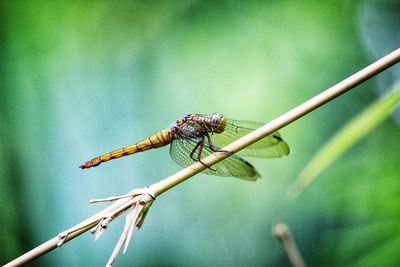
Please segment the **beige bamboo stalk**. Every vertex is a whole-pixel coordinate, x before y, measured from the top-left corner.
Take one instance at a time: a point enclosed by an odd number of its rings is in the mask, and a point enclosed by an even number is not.
[[[287,125],[308,113],[358,85],[400,61],[400,48],[396,50],[384,57],[314,97],[277,118],[227,146],[222,149],[225,150],[236,152],[267,136],[273,132]],[[191,177],[205,169],[204,165],[200,163],[196,163],[159,182],[149,186],[149,190],[155,198],[166,191]],[[120,199],[105,209],[70,229],[64,232],[71,232],[62,241],[64,243],[89,230],[95,226],[101,219],[108,212],[122,206],[132,199]],[[10,262],[5,266],[17,266],[25,264],[42,255],[56,248],[60,245],[60,235],[53,238]],[[226,153],[217,152],[202,160],[206,164],[210,166],[222,160],[229,155]]]

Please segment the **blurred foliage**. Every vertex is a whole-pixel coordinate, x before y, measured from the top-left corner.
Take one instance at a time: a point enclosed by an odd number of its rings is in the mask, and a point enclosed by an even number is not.
[[[247,3],[232,1],[174,1],[146,3],[142,1],[9,1],[0,2],[0,99],[0,197],[2,229],[0,233],[0,262],[4,263],[43,242],[104,207],[87,205],[89,199],[121,194],[130,188],[147,186],[179,170],[164,148],[113,161],[98,168],[82,171],[77,167],[84,161],[99,154],[133,143],[168,125],[183,114],[219,112],[233,118],[260,121],[268,121],[344,78],[395,48],[398,42],[381,42],[374,36],[398,36],[396,16],[391,15],[398,10],[399,1],[254,1]],[[294,202],[284,197],[288,186],[319,147],[347,121],[377,98],[376,78],[280,131],[294,150],[290,157],[277,160],[251,160],[265,179],[254,184],[236,179],[199,175],[159,197],[127,253],[118,258],[116,265],[157,266],[289,266],[280,245],[270,234],[272,220],[281,218],[288,222],[306,262],[311,266],[396,266],[399,261],[400,240],[396,226],[399,222],[399,125],[389,119],[344,155]],[[58,266],[105,265],[124,223],[121,219],[112,226],[95,244],[91,235],[86,234],[35,261],[34,266]],[[396,66],[381,75],[386,89],[399,77]],[[369,17],[381,20],[371,28]]]
[[[336,161],[341,155],[347,151],[368,133],[373,130],[385,119],[390,116],[393,110],[397,107],[400,100],[400,84],[396,84],[393,88],[384,98],[377,101],[369,106],[364,111],[349,122],[341,129],[337,133],[334,137],[327,142],[313,157],[300,173],[291,187],[289,194],[296,197],[322,172]]]

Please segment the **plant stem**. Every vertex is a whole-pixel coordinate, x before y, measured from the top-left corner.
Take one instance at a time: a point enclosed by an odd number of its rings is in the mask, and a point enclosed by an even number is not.
[[[290,229],[287,224],[283,223],[278,223],[273,227],[272,232],[275,237],[281,242],[283,247],[286,252],[291,263],[293,267],[306,267],[306,265],[300,252],[296,244]]]
[[[400,61],[400,48],[391,53],[356,73],[300,105],[296,107],[277,118],[227,146],[221,149],[228,151],[237,152],[278,130],[337,97],[346,92],[384,70]],[[198,162],[163,180],[150,186],[151,191],[157,196],[205,169],[205,165]],[[217,152],[201,160],[209,167],[229,156],[229,154],[221,152]]]
[[[20,256],[4,266],[21,266],[26,264],[48,252],[60,246],[60,242],[62,239],[62,245],[83,233],[90,230],[98,224],[104,216],[106,214],[121,207],[132,199],[125,199],[125,198],[115,202],[99,212],[71,228],[63,232],[42,244]],[[68,234],[64,239],[60,237],[60,234],[68,232]],[[136,190],[132,190],[128,194],[132,193]]]
[[[284,114],[247,135],[221,149],[233,152],[237,152],[252,144],[285,126],[349,90],[400,61],[400,48],[391,53],[351,76]],[[190,166],[163,180],[150,186],[149,190],[155,198],[166,191],[191,177],[205,169],[203,164],[198,162]],[[120,199],[105,209],[68,230],[69,233],[62,242],[64,243],[89,230],[95,226],[103,217],[107,213],[127,203],[131,199]],[[42,255],[58,247],[59,247],[60,237],[56,236],[39,246],[31,250],[5,265],[6,266],[17,266],[25,264]],[[201,160],[207,165],[211,166],[229,156],[226,152],[217,152]]]

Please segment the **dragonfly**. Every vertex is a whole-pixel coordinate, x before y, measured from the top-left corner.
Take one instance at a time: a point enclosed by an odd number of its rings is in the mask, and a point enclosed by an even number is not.
[[[207,168],[203,170],[205,174],[228,177],[228,176],[237,177],[246,180],[257,180],[261,176],[254,166],[242,157],[244,156],[264,158],[277,158],[285,156],[290,153],[290,149],[288,145],[282,138],[278,130],[268,136],[240,151],[235,154],[221,149],[236,140],[244,136],[263,125],[259,122],[228,119],[223,115],[218,113],[214,113],[210,115],[194,114],[187,114],[180,118],[168,128],[160,131],[143,140],[136,143],[94,158],[86,162],[79,167],[82,169],[86,169],[97,166],[104,162],[114,159],[159,147],[170,145],[170,155],[175,162],[184,167],[186,167],[196,162],[201,162],[204,158],[215,152],[227,152],[230,156],[212,166],[206,166]]]

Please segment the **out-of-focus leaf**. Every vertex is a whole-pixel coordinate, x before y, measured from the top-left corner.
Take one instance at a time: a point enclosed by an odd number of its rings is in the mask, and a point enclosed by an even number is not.
[[[294,197],[298,196],[317,176],[331,165],[344,153],[367,134],[374,129],[386,118],[390,115],[400,100],[400,83],[397,83],[389,93],[384,98],[379,100],[372,104],[360,114],[341,129],[322,149],[318,151],[305,168],[300,173],[290,188],[289,194]]]

